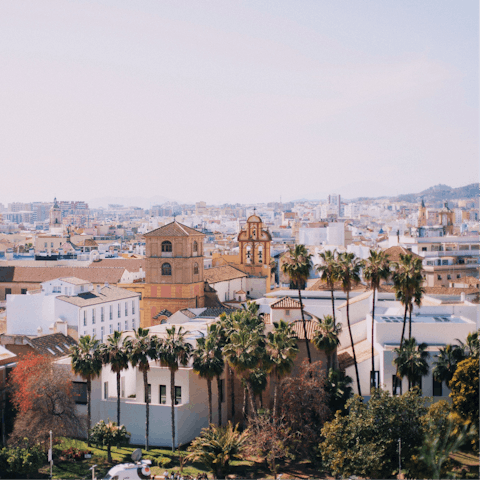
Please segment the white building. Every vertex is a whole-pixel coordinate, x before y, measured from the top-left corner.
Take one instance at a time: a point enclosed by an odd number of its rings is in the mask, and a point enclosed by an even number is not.
[[[42,283],[42,289],[22,295],[7,295],[7,333],[14,334],[36,335],[40,333],[48,333],[63,324],[61,331],[67,332],[75,338],[85,335],[93,335],[100,339],[116,330],[131,330],[140,326],[139,305],[139,294],[128,290],[106,284],[102,286],[93,284],[75,277],[57,279]]]

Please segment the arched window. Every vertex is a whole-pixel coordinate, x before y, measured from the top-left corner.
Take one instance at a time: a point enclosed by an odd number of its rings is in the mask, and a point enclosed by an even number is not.
[[[171,266],[169,263],[165,263],[163,264],[162,265],[162,275],[165,276],[170,276],[172,275],[172,271]]]
[[[172,252],[172,243],[169,241],[163,241],[161,247],[162,245],[162,252]]]
[[[198,245],[197,241],[194,241],[193,244],[193,252],[198,252]]]
[[[195,263],[193,267],[193,272],[195,275],[199,273],[199,268],[197,263]]]

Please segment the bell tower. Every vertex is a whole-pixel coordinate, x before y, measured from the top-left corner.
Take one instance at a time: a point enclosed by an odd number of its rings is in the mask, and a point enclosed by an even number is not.
[[[62,235],[63,233],[62,215],[61,210],[55,197],[54,200],[54,204],[50,210],[49,219],[50,217],[50,223],[49,225],[50,229],[50,233],[56,235]]]
[[[420,205],[418,213],[418,227],[423,227],[427,225],[426,207],[425,206],[424,200],[422,199],[421,205]]]

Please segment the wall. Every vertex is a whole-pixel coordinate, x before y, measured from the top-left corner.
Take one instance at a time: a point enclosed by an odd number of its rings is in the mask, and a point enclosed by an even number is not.
[[[13,334],[38,335],[37,327],[41,326],[44,333],[48,333],[50,324],[54,322],[55,318],[55,296],[47,296],[40,294],[34,295],[7,295],[7,334]]]

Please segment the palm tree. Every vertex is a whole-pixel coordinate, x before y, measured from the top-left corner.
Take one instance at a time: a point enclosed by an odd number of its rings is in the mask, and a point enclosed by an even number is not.
[[[161,345],[160,340],[155,336],[149,336],[149,330],[140,327],[136,330],[134,330],[135,336],[133,339],[129,339],[128,347],[127,350],[130,361],[133,367],[138,366],[139,371],[142,373],[144,386],[146,410],[145,450],[148,451],[149,447],[149,405],[151,401],[150,394],[148,387],[148,372],[150,369],[150,362],[157,360],[159,348]]]
[[[299,351],[297,346],[295,334],[291,325],[281,319],[280,322],[274,322],[274,330],[268,333],[266,345],[267,364],[271,377],[275,378],[274,387],[273,417],[276,418],[277,412],[277,394],[278,388],[281,378],[289,374],[294,366],[294,359]]]
[[[392,276],[396,297],[405,307],[402,332],[400,344],[400,348],[402,347],[405,335],[407,313],[409,313],[409,339],[411,339],[411,320],[414,304],[419,306],[424,293],[425,292],[422,286],[423,282],[422,258],[415,258],[410,254],[400,254],[400,263],[393,263],[394,271]]]
[[[338,255],[337,270],[338,279],[341,281],[343,291],[346,293],[347,300],[346,303],[347,321],[349,333],[352,348],[357,384],[358,394],[362,396],[361,391],[360,381],[354,343],[353,338],[350,321],[349,308],[350,292],[355,284],[360,283],[360,263],[353,253],[342,252]]]
[[[405,340],[401,348],[397,348],[394,350],[397,356],[394,360],[394,363],[397,367],[397,376],[402,379],[406,376],[408,378],[409,390],[415,386],[420,386],[422,377],[428,374],[429,370],[428,359],[430,355],[427,351],[427,343],[422,343],[417,345],[415,338]]]
[[[336,324],[335,308],[334,297],[334,291],[335,283],[337,280],[336,270],[337,262],[337,250],[329,251],[331,250],[327,250],[320,253],[320,257],[322,258],[323,262],[322,264],[317,266],[317,272],[320,273],[320,279],[325,282],[331,293],[332,313],[334,325]]]
[[[448,386],[453,377],[458,363],[466,358],[462,347],[449,344],[444,348],[440,348],[440,352],[436,357],[434,363],[434,367],[432,371],[434,378],[437,382],[441,382],[445,381],[446,385]]]
[[[216,376],[217,384],[217,394],[218,400],[217,404],[218,412],[218,425],[221,426],[223,422],[222,421],[222,410],[221,399],[223,394],[222,390],[221,381],[221,376],[224,370],[225,363],[223,355],[223,349],[226,343],[225,332],[222,322],[218,322],[211,324],[208,328],[208,335],[215,339],[220,355],[223,365],[222,371]]]
[[[117,425],[120,425],[120,375],[121,371],[128,369],[129,365],[128,344],[128,338],[124,338],[122,342],[122,335],[120,331],[115,331],[107,337],[107,343],[100,346],[100,354],[104,365],[110,365],[111,369],[116,375],[117,399]]]
[[[315,331],[313,341],[314,346],[319,350],[323,350],[327,356],[327,373],[333,367],[332,356],[340,343],[339,336],[342,330],[341,324],[335,325],[333,318],[329,315],[325,315],[322,322],[319,322]]]
[[[78,344],[71,347],[70,354],[73,371],[87,382],[87,442],[90,447],[91,413],[91,388],[92,380],[99,376],[102,368],[102,361],[100,356],[99,347],[100,342],[93,337],[87,335],[80,337]]]
[[[376,388],[377,386],[375,380],[374,344],[375,305],[375,294],[380,285],[381,280],[387,280],[390,275],[390,269],[388,255],[381,251],[370,250],[370,257],[364,261],[362,263],[364,278],[369,282],[369,286],[373,293],[372,306],[372,316],[371,339],[371,375],[370,388]]]
[[[284,262],[282,265],[282,271],[290,278],[291,284],[291,288],[294,287],[298,289],[302,320],[307,350],[308,360],[311,365],[312,362],[308,338],[306,328],[301,291],[309,277],[311,266],[311,258],[312,256],[304,245],[296,245],[295,248],[290,248],[286,255],[284,257]]]
[[[159,353],[159,357],[161,366],[169,368],[171,378],[170,382],[171,402],[171,414],[172,436],[172,451],[175,452],[175,373],[179,368],[180,365],[185,367],[188,363],[192,350],[191,344],[185,341],[186,331],[180,326],[177,331],[175,325],[166,329],[167,335],[163,343]]]
[[[472,332],[468,334],[465,343],[458,339],[456,339],[459,343],[461,349],[465,358],[473,357],[478,358],[480,351],[480,347],[479,336],[480,330],[475,331],[477,332]]]
[[[209,411],[209,424],[213,424],[212,397],[212,380],[216,377],[218,378],[222,373],[224,369],[224,362],[221,349],[217,338],[212,332],[216,333],[217,327],[209,326],[207,330],[207,336],[201,337],[197,340],[197,348],[192,352],[193,362],[193,370],[202,378],[206,379],[207,384]],[[220,404],[220,395],[217,402]]]

